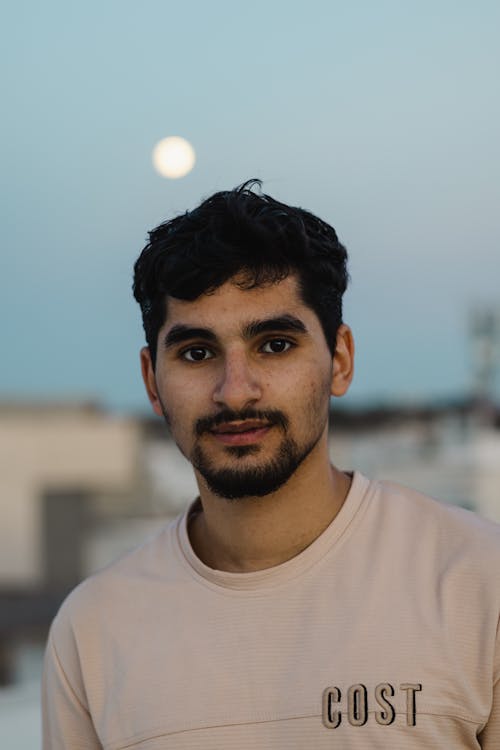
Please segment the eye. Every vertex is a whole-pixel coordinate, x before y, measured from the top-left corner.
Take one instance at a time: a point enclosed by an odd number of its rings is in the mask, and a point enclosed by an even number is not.
[[[293,345],[291,342],[284,339],[280,339],[276,338],[268,341],[263,345],[262,350],[267,353],[279,354],[289,350]]]
[[[190,362],[202,362],[213,357],[212,352],[205,347],[192,347],[181,352],[181,358]]]

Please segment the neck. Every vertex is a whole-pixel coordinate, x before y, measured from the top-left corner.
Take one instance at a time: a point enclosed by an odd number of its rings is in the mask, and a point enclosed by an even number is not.
[[[249,497],[236,500],[226,500],[216,496],[208,490],[201,477],[197,476],[200,492],[202,511],[192,519],[189,529],[190,540],[196,555],[207,565],[215,569],[233,572],[249,572],[276,566],[294,557],[307,547],[318,537],[337,515],[347,495],[352,480],[329,463],[326,436],[302,463],[289,480],[277,491],[263,497]]]

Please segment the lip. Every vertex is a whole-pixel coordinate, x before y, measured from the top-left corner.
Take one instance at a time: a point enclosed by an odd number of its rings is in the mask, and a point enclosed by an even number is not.
[[[268,424],[246,422],[248,423],[233,423],[225,425],[221,425],[215,430],[211,432],[214,438],[226,445],[246,445],[254,443],[261,439],[268,433],[272,426]],[[225,428],[229,431],[224,432]],[[240,429],[243,431],[234,431]]]

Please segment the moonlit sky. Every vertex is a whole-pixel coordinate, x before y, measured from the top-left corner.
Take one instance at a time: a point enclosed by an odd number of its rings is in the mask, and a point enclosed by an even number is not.
[[[467,311],[474,305],[500,300],[500,4],[495,0],[439,0],[359,2],[270,0],[193,2],[108,0],[20,2],[4,7],[2,53],[8,76],[3,88],[2,231],[0,399],[96,398],[112,409],[148,409],[139,374],[138,351],[143,342],[139,310],[131,295],[131,268],[146,239],[147,230],[217,190],[232,187],[251,177],[261,177],[265,191],[284,201],[308,208],[334,225],[350,253],[351,285],[345,299],[345,320],[352,325],[357,343],[357,374],[346,403],[387,400],[448,398],[466,393],[470,383],[470,348],[467,338]],[[197,161],[192,173],[179,180],[164,180],[152,168],[151,153],[156,142],[167,135],[182,135],[195,146]]]

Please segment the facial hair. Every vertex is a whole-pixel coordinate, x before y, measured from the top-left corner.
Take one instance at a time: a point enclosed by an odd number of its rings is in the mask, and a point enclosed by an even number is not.
[[[209,489],[216,495],[222,498],[233,500],[251,497],[262,497],[274,492],[286,483],[317,444],[322,434],[324,425],[318,425],[317,432],[309,441],[301,446],[288,434],[289,420],[282,412],[275,410],[260,411],[250,408],[239,412],[226,409],[213,416],[200,418],[195,425],[196,441],[191,455],[187,457],[206,482]],[[249,466],[237,466],[217,468],[203,449],[201,442],[203,435],[210,432],[220,424],[236,421],[244,421],[250,419],[256,419],[262,421],[283,432],[283,437],[275,455],[266,461]],[[261,449],[257,444],[244,446],[226,446],[225,450],[234,459],[242,459],[252,454],[257,455]],[[172,428],[169,416],[164,407],[164,414],[167,424]]]
[[[314,440],[301,449],[292,438],[284,438],[280,445],[276,456],[264,463],[248,467],[223,468],[217,469],[203,451],[199,443],[195,447],[192,458],[193,465],[201,474],[210,490],[217,496],[231,500],[235,500],[250,497],[262,497],[274,492],[287,482],[318,442],[320,434]],[[255,446],[244,446],[229,450],[238,457],[260,450]]]

